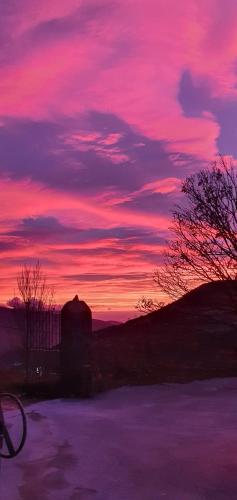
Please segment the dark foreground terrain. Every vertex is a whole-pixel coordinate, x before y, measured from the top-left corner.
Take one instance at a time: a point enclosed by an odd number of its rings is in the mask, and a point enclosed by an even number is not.
[[[36,403],[26,407],[29,428],[27,446],[15,460],[1,462],[1,485],[0,498],[6,500],[193,500],[237,500],[237,378],[194,382],[187,384],[168,384],[146,387],[123,387],[88,400],[55,400]]]

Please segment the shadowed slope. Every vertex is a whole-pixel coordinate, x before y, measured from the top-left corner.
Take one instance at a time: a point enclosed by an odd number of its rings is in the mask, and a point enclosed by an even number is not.
[[[94,332],[94,349],[95,365],[99,365],[104,379],[107,384],[110,377],[112,386],[124,383],[156,383],[162,381],[180,381],[221,376],[232,376],[237,375],[237,281],[226,281],[205,284],[190,292],[178,300],[166,306],[160,310],[127,322],[121,325]]]

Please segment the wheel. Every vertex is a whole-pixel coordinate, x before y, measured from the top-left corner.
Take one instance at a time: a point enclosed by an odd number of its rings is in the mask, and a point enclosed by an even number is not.
[[[25,443],[27,435],[27,421],[25,413],[22,405],[18,398],[12,394],[8,393],[0,393],[0,437],[2,437],[2,443],[6,442],[5,443],[8,451],[8,453],[2,453],[0,450],[0,457],[8,459],[13,458],[19,454],[23,447]],[[4,415],[3,402],[6,399],[14,401],[16,407],[19,411],[19,414],[21,418],[22,424],[22,433],[19,445],[15,449],[13,442],[6,424]],[[1,439],[0,442],[1,444]]]

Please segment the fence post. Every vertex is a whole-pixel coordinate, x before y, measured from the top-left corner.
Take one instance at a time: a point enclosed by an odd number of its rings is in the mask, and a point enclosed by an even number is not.
[[[79,301],[77,294],[73,300],[66,303],[62,309],[61,314],[61,381],[64,394],[69,395],[77,395],[83,397],[87,397],[91,395],[92,385],[91,360],[92,317],[91,310],[84,301]]]

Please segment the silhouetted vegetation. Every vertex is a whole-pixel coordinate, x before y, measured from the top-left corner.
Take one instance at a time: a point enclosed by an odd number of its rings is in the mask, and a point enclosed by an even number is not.
[[[164,302],[158,302],[158,301],[151,298],[148,298],[144,296],[142,296],[138,301],[135,307],[137,310],[143,313],[147,313],[152,312],[158,310],[164,306]]]
[[[54,289],[52,285],[48,284],[47,276],[43,272],[39,260],[35,265],[31,266],[24,265],[19,274],[17,278],[17,283],[19,292],[26,310],[37,310],[52,309],[53,305]]]
[[[236,280],[237,268],[237,175],[234,166],[228,163],[224,158],[220,157],[219,161],[214,163],[211,169],[204,169],[186,179],[183,184],[182,188],[185,198],[183,206],[177,206],[173,212],[173,221],[171,229],[172,237],[164,254],[164,266],[156,270],[154,274],[154,281],[162,292],[172,298],[177,298],[201,283],[219,280]]]

